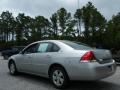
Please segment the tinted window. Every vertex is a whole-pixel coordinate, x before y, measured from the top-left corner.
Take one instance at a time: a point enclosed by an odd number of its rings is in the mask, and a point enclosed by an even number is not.
[[[49,42],[48,52],[58,52],[60,49],[56,44],[50,43]]]
[[[53,45],[52,43],[49,43],[48,47],[46,52],[51,52]]]
[[[38,44],[33,44],[27,48],[22,52],[26,54],[32,53],[36,53],[37,52],[37,48]]]
[[[60,49],[57,45],[53,44],[52,52],[58,52]]]
[[[66,41],[62,40],[64,41],[60,41],[67,45],[77,50],[81,50],[92,49],[91,47],[87,46],[87,45],[82,43],[69,41]]]

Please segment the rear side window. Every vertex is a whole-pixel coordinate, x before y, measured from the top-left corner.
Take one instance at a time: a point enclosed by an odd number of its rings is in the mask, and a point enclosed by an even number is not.
[[[82,43],[76,42],[72,41],[74,42],[70,41],[68,41],[62,40],[64,41],[60,41],[67,45],[73,48],[73,49],[80,50],[84,50],[93,49],[91,47],[87,46],[87,45]]]
[[[53,52],[58,52],[60,49],[57,45],[53,44],[52,51]]]
[[[41,53],[50,52],[58,52],[60,49],[58,46],[53,43],[50,43],[46,42],[44,43],[40,43],[38,48],[37,52]]]
[[[49,44],[47,50],[47,52],[58,52],[60,49],[56,44],[50,43]]]

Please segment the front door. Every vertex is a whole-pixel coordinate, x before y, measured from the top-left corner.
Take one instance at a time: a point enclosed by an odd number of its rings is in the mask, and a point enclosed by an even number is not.
[[[34,72],[35,73],[42,75],[45,75],[47,71],[47,69],[51,60],[51,56],[49,52],[47,52],[48,46],[49,48],[49,43],[40,43],[38,46],[37,52],[35,57],[32,61],[32,64]]]
[[[33,69],[32,62],[33,58],[34,59],[36,53],[37,47],[38,46],[37,43],[35,44],[33,44],[29,46],[20,54],[20,59],[22,60],[18,60],[21,62],[19,62],[20,70],[27,72],[32,72],[32,67]]]
[[[59,50],[59,49],[55,44],[48,42],[43,42],[39,44],[38,47],[35,59],[33,60],[32,61],[33,66],[32,64],[33,68],[34,66],[34,72],[38,74],[43,75],[47,74],[49,66],[50,66],[51,62],[53,57],[52,58],[53,54],[54,54],[58,52]]]

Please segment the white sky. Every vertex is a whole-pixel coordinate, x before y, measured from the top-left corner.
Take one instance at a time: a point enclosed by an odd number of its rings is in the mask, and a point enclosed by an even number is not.
[[[62,7],[66,8],[69,12],[74,13],[78,6],[76,5],[78,5],[77,0],[0,0],[0,14],[3,11],[10,10],[8,11],[12,12],[16,17],[18,13],[26,13],[24,14],[29,15],[33,17],[39,15],[40,15],[44,16],[48,18],[55,12]],[[89,1],[91,1],[100,12],[108,19],[110,19],[113,15],[114,14],[118,14],[116,13],[120,12],[120,0],[79,0],[80,7],[84,6]]]

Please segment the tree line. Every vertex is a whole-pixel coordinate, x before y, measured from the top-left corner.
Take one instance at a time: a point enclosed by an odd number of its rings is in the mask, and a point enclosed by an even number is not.
[[[116,14],[118,15],[113,15],[113,17],[108,21],[97,9],[91,2],[88,2],[86,5],[81,8],[77,9],[74,15],[73,15],[64,8],[60,8],[59,10],[52,14],[50,18],[48,19],[43,16],[37,16],[33,18],[33,17],[28,16],[23,13],[19,13],[17,17],[14,17],[12,13],[8,11],[2,12],[0,16],[0,46],[5,46],[22,45],[26,45],[32,42],[41,40],[50,39],[59,39],[72,40],[86,43],[92,46],[99,46],[110,49],[111,48],[120,49],[119,44],[120,46],[120,13]]]

